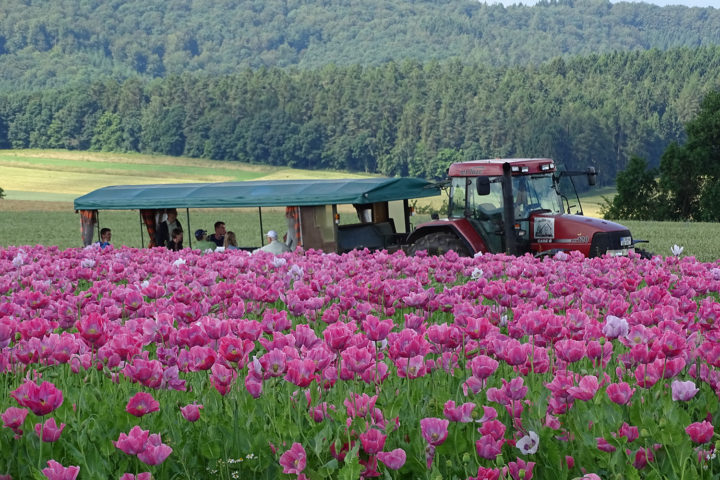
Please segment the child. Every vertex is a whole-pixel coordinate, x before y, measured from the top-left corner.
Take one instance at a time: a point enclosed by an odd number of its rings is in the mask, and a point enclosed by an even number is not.
[[[100,240],[98,243],[100,247],[104,249],[106,247],[110,245],[111,238],[112,234],[110,228],[102,228],[100,232]]]
[[[182,240],[183,242],[183,232],[180,228],[176,228],[172,230],[172,235],[171,239],[167,244],[167,248],[174,251],[183,250]]]
[[[225,235],[224,242],[224,246],[226,250],[238,250],[238,247],[235,233],[231,231],[227,231]]]

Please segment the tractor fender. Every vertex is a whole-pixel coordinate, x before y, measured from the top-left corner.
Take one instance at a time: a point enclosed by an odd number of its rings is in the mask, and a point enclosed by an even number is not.
[[[451,220],[436,220],[418,225],[408,237],[406,242],[410,245],[414,244],[418,239],[432,233],[443,232],[450,232],[460,239],[466,247],[468,251],[474,253],[481,252],[485,253],[488,252],[488,247],[472,225],[467,219],[462,218]]]

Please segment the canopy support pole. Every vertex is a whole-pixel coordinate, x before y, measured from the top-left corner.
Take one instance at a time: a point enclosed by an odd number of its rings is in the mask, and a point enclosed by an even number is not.
[[[404,198],[403,203],[404,218],[405,228],[405,233],[409,235],[411,231],[410,222],[410,213],[409,200]]]
[[[141,210],[138,210],[139,214],[140,224],[139,223],[140,228],[141,246],[141,248],[144,248],[144,238],[143,233],[144,221]]]
[[[192,250],[192,238],[194,236],[189,233],[193,231],[192,230],[190,224],[189,207],[186,207],[187,226],[188,234],[189,245]]]
[[[260,228],[260,233],[261,239],[260,243],[263,247],[265,245],[263,233],[264,229],[263,230],[262,212],[261,207],[258,207],[259,218]]]
[[[99,214],[99,210],[96,217],[97,222],[96,225],[98,237],[98,242],[101,242],[102,240],[101,236],[100,235],[100,231],[101,231],[100,227]]]

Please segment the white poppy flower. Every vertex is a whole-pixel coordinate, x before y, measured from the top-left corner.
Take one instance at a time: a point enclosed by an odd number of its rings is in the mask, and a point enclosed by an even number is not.
[[[536,453],[538,449],[539,445],[539,438],[538,434],[533,431],[529,431],[528,434],[517,441],[516,446],[523,454],[527,455],[531,455]]]
[[[678,256],[683,252],[684,248],[684,247],[676,245],[675,243],[671,249],[672,254],[677,257]]]

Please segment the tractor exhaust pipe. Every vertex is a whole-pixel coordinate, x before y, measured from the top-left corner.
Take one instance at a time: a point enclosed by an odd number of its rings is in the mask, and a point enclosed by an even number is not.
[[[517,243],[515,233],[514,201],[512,187],[511,165],[507,162],[503,164],[503,175],[502,188],[504,212],[504,220],[505,253],[511,255],[517,255]]]

